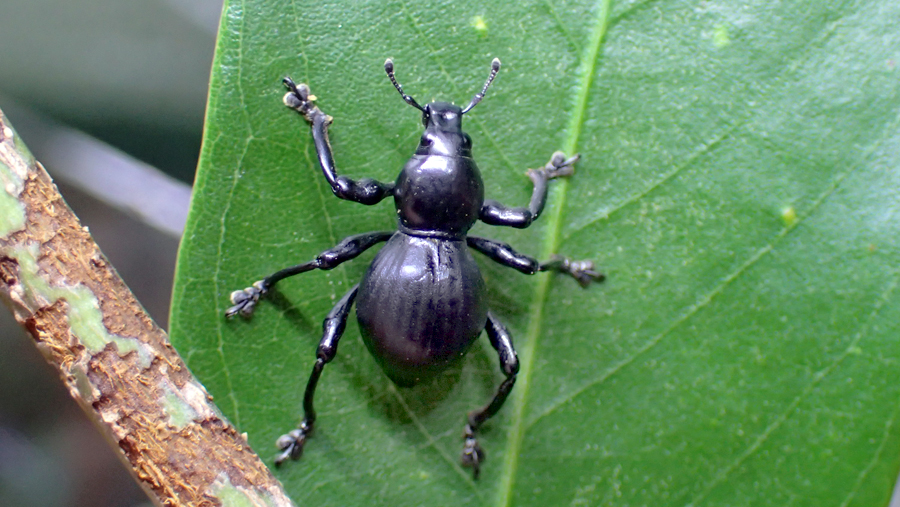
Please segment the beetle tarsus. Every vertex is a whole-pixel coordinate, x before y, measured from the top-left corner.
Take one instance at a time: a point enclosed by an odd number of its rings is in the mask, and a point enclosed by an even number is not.
[[[580,159],[580,155],[576,154],[571,157],[567,157],[563,152],[559,151],[553,153],[549,162],[537,171],[544,171],[548,179],[571,176],[574,172],[574,164]]]
[[[298,460],[302,455],[303,447],[306,441],[307,437],[312,431],[312,424],[305,420],[297,428],[278,438],[276,442],[277,447],[282,451],[275,460],[275,465],[279,466],[288,459]]]
[[[595,271],[594,263],[588,260],[580,261],[575,261],[563,256],[554,254],[549,261],[540,264],[539,271],[555,271],[566,274],[573,277],[583,288],[587,288],[593,283],[604,282],[605,276],[603,273]]]
[[[283,96],[283,103],[288,107],[302,114],[308,121],[313,122],[314,111],[318,109],[313,102],[317,98],[310,93],[310,89],[308,85],[302,83],[297,86],[290,77],[286,77],[282,80],[284,85],[289,91]]]
[[[251,287],[240,290],[233,291],[230,296],[233,306],[226,310],[225,314],[229,319],[240,313],[242,316],[247,317],[251,316],[259,299],[267,293],[268,287],[264,280],[256,281]]]
[[[469,423],[465,426],[464,437],[465,443],[461,458],[461,462],[464,467],[471,467],[473,470],[473,475],[474,479],[478,479],[480,474],[480,464],[485,460],[485,454],[478,443],[475,435],[475,431]]]

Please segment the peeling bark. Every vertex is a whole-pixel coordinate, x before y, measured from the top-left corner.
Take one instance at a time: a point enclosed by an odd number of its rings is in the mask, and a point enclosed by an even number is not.
[[[172,347],[165,332],[151,320],[63,200],[42,166],[32,158],[0,111],[0,264],[0,294],[48,361],[57,369],[67,388],[116,448],[138,482],[160,506],[218,506],[222,505],[293,506],[280,485],[236,430],[221,414],[201,384],[193,376]]]

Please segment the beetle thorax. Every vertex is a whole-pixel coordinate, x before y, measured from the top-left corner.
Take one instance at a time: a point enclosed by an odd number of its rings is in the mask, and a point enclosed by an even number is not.
[[[472,158],[416,154],[410,159],[397,179],[394,196],[400,225],[413,234],[420,230],[423,235],[428,235],[445,233],[453,236],[462,236],[469,230],[478,218],[484,199],[484,186],[478,169]]]
[[[462,109],[454,104],[443,102],[431,102],[424,107],[422,120],[425,128],[416,153],[405,166],[397,180],[394,192],[396,206],[401,226],[412,234],[463,236],[478,219],[484,196],[483,182],[471,154],[471,138],[461,129]]]

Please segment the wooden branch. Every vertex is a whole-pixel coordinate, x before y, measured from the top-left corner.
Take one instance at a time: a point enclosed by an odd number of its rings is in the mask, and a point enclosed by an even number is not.
[[[23,145],[0,110],[0,224],[0,295],[10,306],[19,322],[24,326],[48,361],[58,370],[69,391],[117,450],[140,485],[161,506],[215,506],[222,505],[293,506],[278,482],[248,446],[245,435],[240,435],[218,410],[202,385],[195,379],[170,344],[167,335],[147,315],[61,197],[49,176]]]

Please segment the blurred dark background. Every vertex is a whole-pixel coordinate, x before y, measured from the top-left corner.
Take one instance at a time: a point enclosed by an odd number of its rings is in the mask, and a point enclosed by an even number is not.
[[[166,328],[175,258],[200,147],[208,80],[222,0],[143,0],[135,3],[112,0],[7,0],[0,3],[0,106],[24,141],[53,176],[65,198],[135,294],[159,324]],[[135,484],[114,453],[72,399],[32,343],[3,306],[0,317],[0,507],[107,506],[150,506],[147,497]]]

